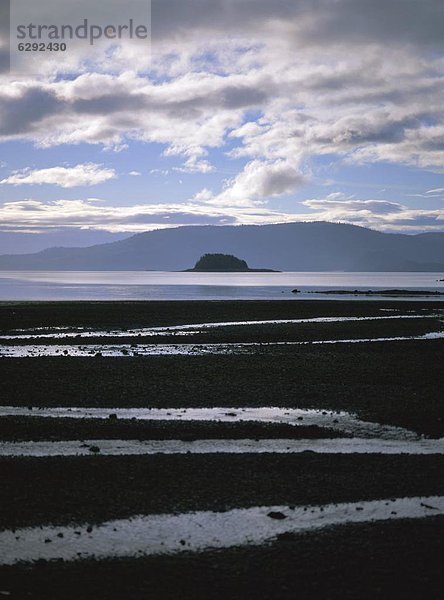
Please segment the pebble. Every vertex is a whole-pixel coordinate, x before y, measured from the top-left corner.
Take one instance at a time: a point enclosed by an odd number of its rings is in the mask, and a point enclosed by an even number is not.
[[[267,514],[267,516],[270,518],[277,520],[282,520],[287,518],[288,517],[281,512],[279,511],[272,511]]]

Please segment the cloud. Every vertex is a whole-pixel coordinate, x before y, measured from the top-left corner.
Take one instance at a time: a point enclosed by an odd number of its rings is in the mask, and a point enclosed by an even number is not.
[[[156,169],[152,169],[148,172],[152,175],[155,175],[168,176],[170,172],[168,169],[160,169],[154,168]]]
[[[35,83],[12,82],[0,93],[0,110],[3,139],[27,139],[43,147],[84,142],[119,148],[131,139],[164,145],[164,156],[182,156],[185,163],[178,169],[184,172],[209,173],[215,168],[206,158],[209,148],[224,148],[228,139],[234,143],[229,155],[268,163],[302,163],[308,157],[336,154],[347,162],[361,164],[384,161],[441,171],[444,164],[442,118],[444,101],[443,66],[438,59],[422,60],[415,50],[397,45],[382,46],[363,37],[360,53],[350,52],[350,45],[359,41],[345,37],[340,45],[328,48],[306,45],[295,54],[290,48],[303,33],[299,28],[294,39],[278,36],[271,23],[268,35],[258,44],[254,39],[227,42],[222,46],[210,41],[206,57],[201,54],[202,39],[193,39],[187,44],[173,40],[169,55],[177,45],[179,71],[162,61],[162,48],[154,51],[160,82],[127,70],[119,74],[91,72],[69,79]],[[323,2],[323,13],[310,14],[310,2],[302,2],[301,18],[324,31],[325,22],[338,20]],[[230,18],[232,27],[248,3],[228,3],[224,19]],[[288,1],[273,8],[276,20],[286,25],[290,9]],[[270,10],[260,1],[252,23],[257,27]],[[247,174],[240,172],[232,193],[234,198]],[[345,5],[351,11],[349,2],[335,2],[335,10],[340,14]],[[215,27],[198,12],[198,20],[211,30]],[[251,119],[250,110],[259,110],[261,116]],[[298,27],[299,20],[294,16],[291,26]],[[209,8],[199,5],[199,10],[209,14]],[[210,3],[217,11],[222,5]],[[182,12],[178,7],[173,20]]]
[[[185,203],[141,204],[130,206],[112,206],[96,198],[47,202],[31,199],[5,203],[0,209],[0,231],[15,231],[42,232],[56,228],[77,228],[83,230],[98,230],[133,233],[162,228],[184,225],[195,225],[260,224],[303,221],[328,221],[348,223],[389,232],[417,233],[427,231],[442,231],[444,223],[444,209],[430,210],[409,208],[401,204],[389,201],[340,199],[341,194],[334,194],[322,199],[307,200],[304,204],[310,212],[294,213],[272,210],[264,206],[250,205],[219,205],[212,202],[213,197],[211,191],[204,190]]]
[[[381,200],[362,200],[345,198],[342,194],[332,194],[323,199],[306,200],[302,203],[314,212],[298,215],[298,219],[309,220],[317,220],[348,223],[383,231],[415,233],[427,231],[442,231],[444,226],[444,208],[431,210],[425,209],[411,208],[399,203]]]
[[[325,199],[317,200],[307,200],[302,203],[314,210],[325,210],[332,213],[336,212],[344,215],[348,214],[358,216],[362,212],[374,215],[392,215],[400,212],[405,208],[401,204],[393,202],[378,200],[345,200],[333,199],[330,197],[338,195],[332,194]],[[339,194],[340,198],[343,194]]]
[[[227,33],[249,35],[272,32],[294,37],[299,42],[323,45],[342,43],[361,45],[370,42],[390,40],[392,44],[417,44],[429,46],[441,45],[443,16],[441,0],[404,0],[400,2],[396,0],[324,0],[276,0],[272,3],[266,0],[188,0],[185,4],[180,0],[152,0],[152,30],[154,41],[170,40],[186,36]]]
[[[0,230],[39,232],[56,227],[61,228],[66,227],[84,229],[132,233],[180,225],[191,225],[214,224],[219,225],[249,223],[257,224],[290,220],[290,217],[268,209],[244,207],[209,207],[197,200],[174,204],[140,204],[132,206],[110,206],[95,199],[73,200],[61,200],[49,202],[28,199],[20,201],[5,203],[0,209]]]
[[[435,228],[443,223],[438,213],[409,209],[390,201],[332,198],[308,200],[301,216],[275,213],[266,205],[270,199],[291,195],[309,180],[315,159],[325,157],[333,163],[359,165],[386,162],[441,173],[444,169],[444,64],[442,38],[444,14],[441,0],[295,0],[187,0],[153,0],[153,40],[151,58],[128,43],[102,55],[87,56],[88,48],[76,47],[63,62],[41,57],[41,77],[0,78],[0,141],[23,140],[42,148],[87,143],[121,151],[132,142],[154,145],[165,158],[179,157],[182,165],[158,170],[158,174],[170,175],[173,170],[204,175],[218,169],[214,149],[242,162],[236,174],[217,191],[202,190],[192,201],[183,200],[193,219],[258,219],[342,219],[379,228]],[[95,184],[73,173],[53,173],[56,167],[13,174],[2,183],[52,183],[66,187]],[[153,208],[139,208],[141,221],[155,214]],[[53,205],[51,209],[60,216],[69,207]],[[177,204],[164,219],[182,214]],[[110,179],[115,176],[113,170],[97,167]],[[120,227],[116,212],[112,227]],[[68,180],[85,182],[67,185]]]
[[[37,132],[39,128],[46,120],[50,115],[60,114],[63,110],[63,104],[58,100],[54,94],[43,85],[39,86],[34,84],[24,85],[3,86],[3,93],[0,91],[0,136],[4,138],[13,137],[28,137],[33,131]]]
[[[112,58],[107,73],[105,64],[90,66],[90,72],[84,72],[84,66],[67,80],[62,77],[39,81],[5,81],[0,94],[0,135],[5,139],[26,139],[42,147],[87,142],[121,149],[130,139],[163,145],[165,156],[184,156],[183,171],[208,173],[212,166],[205,158],[210,148],[224,148],[228,139],[236,144],[230,155],[263,160],[294,160],[325,154],[336,154],[355,164],[387,161],[440,171],[444,163],[442,119],[444,100],[444,61],[436,54],[430,54],[430,44],[443,18],[440,3],[426,0],[426,7],[410,0],[399,2],[332,0],[269,3],[261,1],[192,1],[185,6],[173,0],[155,4],[153,16],[154,43],[150,77],[145,74],[149,63],[121,66]],[[251,118],[251,111],[260,116]]]
[[[175,171],[187,173],[209,173],[215,170],[215,167],[206,160],[200,159],[196,156],[192,156],[187,160],[186,160],[183,166],[174,168]]]
[[[292,193],[307,181],[307,177],[300,171],[297,165],[285,160],[267,161],[254,160],[248,163],[240,173],[234,178],[225,182],[225,189],[220,193],[214,196],[205,189],[199,196],[210,204],[224,206],[252,206],[263,203],[266,199]]]
[[[60,166],[42,169],[16,171],[8,177],[0,181],[0,184],[7,184],[16,186],[21,185],[39,185],[44,184],[55,185],[64,188],[69,188],[83,186],[90,186],[99,184],[115,178],[116,174],[114,170],[95,164],[88,163],[77,165],[73,167],[60,167]]]

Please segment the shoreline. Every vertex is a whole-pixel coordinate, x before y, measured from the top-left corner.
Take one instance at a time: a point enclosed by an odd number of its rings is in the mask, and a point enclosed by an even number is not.
[[[254,597],[261,600],[302,598],[373,599],[381,587],[392,599],[403,589],[403,598],[435,597],[444,584],[441,563],[443,517],[433,516],[433,503],[426,498],[442,496],[444,417],[442,400],[444,339],[413,339],[443,331],[444,310],[439,300],[369,299],[365,303],[352,300],[204,301],[0,302],[0,346],[19,350],[31,344],[63,353],[54,357],[0,358],[0,445],[5,456],[0,457],[0,537],[11,542],[11,553],[19,558],[30,534],[39,536],[31,562],[0,567],[1,588],[14,598],[119,600],[123,597],[194,600]],[[189,552],[185,535],[173,531],[172,546],[181,552],[156,556],[143,556],[145,540],[137,547],[138,518],[154,524],[162,514],[187,521],[191,512],[223,518],[240,509],[239,546],[214,548],[210,533],[202,551]],[[244,354],[120,356],[72,356],[63,354],[66,344],[87,350],[125,343],[135,352],[145,343],[157,350],[242,343],[250,349]],[[330,504],[347,503],[355,521],[367,515],[362,503],[376,501],[390,520],[350,524],[342,516],[334,526],[298,533],[298,516],[290,527],[290,516],[318,510],[321,523]],[[255,507],[264,507],[266,523],[278,533],[255,546],[242,534],[244,521]],[[129,547],[127,557],[118,559],[112,548],[104,553],[96,528],[117,518],[118,548]],[[404,518],[397,506],[420,500],[418,518]]]

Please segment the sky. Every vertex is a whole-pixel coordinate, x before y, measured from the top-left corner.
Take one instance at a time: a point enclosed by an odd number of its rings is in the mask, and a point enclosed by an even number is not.
[[[309,221],[346,222],[387,232],[414,233],[444,231],[444,1],[438,0],[152,0],[150,43],[73,44],[62,56],[47,52],[39,56],[38,67],[0,73],[0,240],[8,238],[8,251],[26,237],[34,250],[54,244],[89,244],[149,230],[184,225],[225,225]],[[130,14],[132,5],[146,0],[109,1],[109,17]],[[0,27],[0,63],[9,47]],[[53,0],[39,0],[39,11],[51,13]]]

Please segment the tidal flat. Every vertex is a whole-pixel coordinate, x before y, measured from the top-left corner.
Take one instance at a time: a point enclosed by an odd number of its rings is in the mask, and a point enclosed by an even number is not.
[[[0,458],[0,531],[52,526],[75,527],[79,536],[91,535],[91,529],[112,519],[148,518],[152,515],[185,515],[191,511],[214,511],[215,516],[237,509],[280,506],[307,511],[330,504],[443,496],[444,454],[389,453],[383,446],[401,431],[403,444],[439,443],[444,434],[443,383],[444,339],[432,336],[443,332],[444,311],[440,302],[387,300],[362,302],[340,301],[46,302],[0,303],[0,345],[3,349],[36,346],[97,348],[110,344],[127,344],[136,350],[132,355],[52,356],[0,357],[0,443],[85,444],[82,456],[4,456]],[[244,541],[239,547],[182,552],[151,556],[148,547],[132,557],[67,560],[36,560],[0,567],[0,590],[13,598],[204,598],[320,598],[328,591],[331,598],[393,598],[401,590],[403,598],[434,597],[444,582],[437,555],[442,549],[442,513],[424,500],[422,517],[397,520],[396,510],[389,511],[383,521],[336,525],[311,531],[280,534],[257,546]],[[119,442],[201,444],[205,452],[115,456],[102,454],[98,440],[106,440],[106,447]],[[252,344],[245,353],[138,356],[137,348],[147,344],[171,347],[187,345]],[[294,449],[290,455],[272,451],[217,454],[211,447],[248,444],[272,448],[287,441]],[[381,446],[381,453],[316,453],[323,441],[332,445],[369,443],[371,447]],[[257,416],[268,410],[282,413],[287,421],[267,422]],[[189,409],[199,409],[200,420],[186,417]],[[362,424],[355,430],[341,425],[348,422]],[[285,519],[285,514],[270,510],[276,519]],[[137,409],[149,416],[139,420]]]

